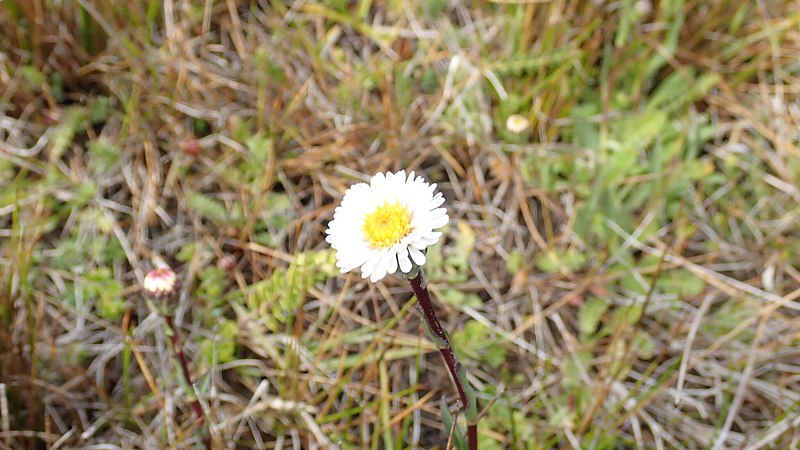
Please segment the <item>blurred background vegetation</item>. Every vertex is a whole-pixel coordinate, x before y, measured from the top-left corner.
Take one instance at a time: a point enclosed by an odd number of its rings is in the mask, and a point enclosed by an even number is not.
[[[340,275],[322,237],[335,205],[349,185],[382,170],[415,169],[444,191],[451,220],[444,240],[430,251],[426,268],[434,296],[479,395],[481,449],[795,448],[800,440],[800,258],[800,149],[800,8],[795,1],[670,0],[380,1],[3,0],[0,11],[0,448],[197,448],[196,426],[157,316],[148,313],[138,286],[147,270],[163,262],[177,269],[182,283],[176,314],[216,448],[445,448],[449,432],[441,425],[440,409],[457,403],[434,346],[425,336],[402,279],[365,284],[357,274]],[[510,115],[522,114],[530,125],[521,133],[505,128]]]

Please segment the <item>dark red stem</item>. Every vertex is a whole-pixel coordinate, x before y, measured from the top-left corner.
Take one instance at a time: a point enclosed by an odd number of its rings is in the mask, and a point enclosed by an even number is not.
[[[468,424],[467,428],[467,432],[468,440],[469,450],[478,450],[477,424]]]
[[[464,411],[469,407],[469,400],[460,379],[458,375],[458,369],[460,364],[457,360],[449,339],[442,326],[434,309],[427,287],[423,283],[422,272],[414,278],[409,280],[413,291],[422,310],[426,321],[431,331],[443,344],[439,349],[456,388],[461,404],[461,410]],[[468,444],[470,450],[477,450],[477,424],[468,424],[467,431]]]
[[[178,329],[171,315],[165,315],[164,319],[171,332],[171,341],[173,349],[181,367],[183,378],[189,388],[194,389],[194,386],[190,372],[188,368],[188,364],[179,339]],[[206,450],[211,450],[210,436],[203,430],[204,426],[205,418],[202,408],[195,392],[192,392],[193,401],[192,402],[192,407],[196,416],[202,434],[204,434],[203,439]]]

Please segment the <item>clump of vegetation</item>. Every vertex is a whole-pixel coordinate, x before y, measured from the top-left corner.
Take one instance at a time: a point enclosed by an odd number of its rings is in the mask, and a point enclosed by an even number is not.
[[[126,448],[199,447],[207,437],[212,448],[441,448],[460,442],[441,421],[458,402],[433,340],[425,336],[402,278],[389,277],[372,284],[339,272],[323,234],[346,187],[377,172],[413,170],[439,185],[451,220],[425,256],[430,293],[477,397],[479,448],[789,448],[798,438],[797,355],[800,239],[796,225],[800,202],[797,30],[800,10],[792,1],[548,2],[322,2],[36,1],[4,0],[0,10],[0,448],[87,448],[108,443]],[[165,265],[180,273],[182,286],[174,302],[174,332],[141,301],[140,287],[148,269]],[[172,357],[170,334],[179,333],[195,390],[192,398]],[[198,405],[207,429],[198,435]]]

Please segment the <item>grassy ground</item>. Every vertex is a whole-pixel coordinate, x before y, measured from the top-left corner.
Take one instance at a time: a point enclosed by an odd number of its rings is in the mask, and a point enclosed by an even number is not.
[[[479,397],[481,449],[618,448],[796,448],[800,439],[800,231],[800,132],[800,9],[794,1],[499,1],[219,1],[4,0],[0,10],[0,449],[198,448],[196,424],[158,316],[149,313],[138,287],[146,271],[163,262],[177,269],[181,280],[177,319],[216,448],[414,448],[445,448],[449,433],[442,423],[440,407],[456,408],[456,396],[434,345],[424,335],[406,283],[395,276],[374,285],[336,271],[322,233],[346,187],[381,170],[414,169],[440,185],[451,217],[445,240],[430,251],[427,272],[436,302]],[[511,113],[528,118],[531,128],[515,135],[504,126]]]

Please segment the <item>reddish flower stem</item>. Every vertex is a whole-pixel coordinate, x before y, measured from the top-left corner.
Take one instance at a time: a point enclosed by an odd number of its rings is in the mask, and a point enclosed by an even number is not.
[[[458,373],[460,365],[452,348],[450,341],[439,320],[434,308],[426,285],[423,284],[421,271],[415,278],[409,280],[413,291],[417,298],[420,307],[430,330],[436,338],[440,340],[443,345],[438,347],[456,388],[461,404],[461,412],[466,411],[469,406],[469,400]],[[470,450],[477,450],[477,424],[468,423],[467,430],[468,445]]]
[[[184,380],[190,389],[194,390],[194,386],[190,372],[188,368],[188,364],[180,342],[177,325],[176,326],[172,315],[165,315],[164,319],[171,332],[170,335],[173,350],[179,362]],[[205,417],[196,392],[192,392],[192,406],[200,428],[205,450],[212,450],[210,436],[205,429]]]

